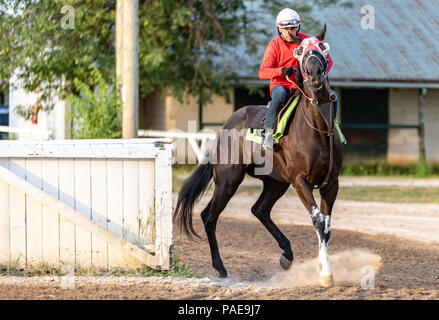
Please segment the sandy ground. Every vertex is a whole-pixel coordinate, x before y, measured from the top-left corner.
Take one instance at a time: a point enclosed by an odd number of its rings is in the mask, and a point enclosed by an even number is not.
[[[23,278],[13,277],[0,277],[0,299],[272,299],[276,300],[289,299],[439,299],[439,238],[437,230],[439,226],[439,205],[409,205],[337,201],[334,211],[332,239],[329,248],[331,265],[334,273],[335,286],[326,290],[318,285],[317,240],[308,215],[295,195],[286,195],[274,207],[272,216],[286,236],[290,239],[295,256],[293,267],[288,271],[282,271],[278,262],[281,252],[275,241],[265,229],[250,213],[250,207],[256,201],[257,195],[241,194],[235,196],[220,218],[217,234],[222,257],[230,277],[224,280],[218,279],[216,271],[211,267],[210,253],[207,241],[191,242],[175,231],[175,244],[177,257],[183,264],[190,265],[199,278],[195,279],[149,277],[145,278],[117,277],[77,277],[73,279],[46,277]],[[204,234],[199,212],[210,198],[207,194],[196,208],[194,223],[200,234]]]
[[[183,263],[193,266],[193,271],[201,276],[197,279],[170,278],[90,277],[78,277],[63,283],[63,278],[41,277],[28,278],[6,277],[0,278],[0,299],[212,299],[374,299],[439,299],[439,246],[413,241],[397,239],[391,236],[362,234],[348,231],[334,230],[330,246],[331,261],[336,285],[328,290],[317,285],[318,275],[316,259],[317,243],[314,231],[310,226],[280,225],[283,231],[291,241],[295,255],[295,263],[290,271],[282,271],[278,263],[280,252],[275,242],[268,233],[259,223],[236,219],[222,218],[218,226],[218,239],[224,263],[229,272],[230,278],[222,281],[216,277],[216,271],[210,267],[210,254],[207,242],[189,242],[186,238],[176,235],[176,244],[178,256]],[[374,275],[375,282],[373,288],[361,289],[362,277]],[[201,224],[197,219],[196,224],[197,230],[201,230]]]
[[[337,200],[334,206],[332,218],[332,228],[375,234],[386,234],[408,239],[439,243],[439,204],[407,204],[351,201]],[[303,205],[296,195],[286,194],[276,203],[272,211],[272,217],[275,222],[284,224],[311,225],[310,217]],[[226,217],[249,220],[255,220],[250,211],[251,206],[255,203],[259,195],[255,193],[251,194],[241,193],[231,200],[220,217]],[[205,196],[197,207],[200,212],[207,203],[211,197]],[[316,198],[317,203],[320,204],[320,199]]]
[[[340,187],[359,186],[397,186],[420,187],[439,187],[439,179],[433,178],[416,178],[394,177],[369,177],[340,177],[339,180]],[[256,179],[246,176],[242,184],[248,186],[262,186],[261,180]]]

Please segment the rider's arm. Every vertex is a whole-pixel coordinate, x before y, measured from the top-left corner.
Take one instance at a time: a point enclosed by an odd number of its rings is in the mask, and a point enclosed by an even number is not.
[[[274,41],[271,41],[268,46],[265,52],[263,60],[259,70],[259,78],[262,79],[266,79],[270,80],[275,77],[281,76],[282,74],[282,67],[276,66],[276,52],[274,44]]]

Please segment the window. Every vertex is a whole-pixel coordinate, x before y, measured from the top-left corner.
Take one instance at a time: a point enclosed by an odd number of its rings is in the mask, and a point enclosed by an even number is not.
[[[341,89],[341,113],[342,129],[348,141],[348,145],[345,148],[345,158],[357,161],[378,160],[385,160],[387,151],[388,119],[388,89]]]
[[[234,92],[235,100],[234,107],[235,111],[245,106],[252,105],[267,105],[270,100],[271,100],[269,88],[268,86],[263,86],[265,87],[260,87],[256,88],[252,91],[245,87],[236,87]],[[261,94],[259,94],[262,93],[262,97]]]

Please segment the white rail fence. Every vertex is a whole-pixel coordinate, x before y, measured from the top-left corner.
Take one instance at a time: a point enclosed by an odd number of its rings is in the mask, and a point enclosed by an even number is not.
[[[109,269],[113,267],[134,267],[145,264],[155,269],[165,270],[170,268],[173,242],[172,235],[172,145],[169,139],[132,139],[128,140],[65,140],[43,141],[0,141],[0,263],[24,266],[37,266],[44,263],[57,267],[68,265],[87,268],[93,266],[100,269]]]
[[[173,139],[186,139],[189,143],[189,145],[195,154],[197,158],[198,162],[202,162],[207,152],[212,145],[216,138],[218,134],[212,132],[212,133],[201,132],[197,133],[193,132],[184,132],[180,130],[159,131],[157,130],[138,130],[138,137],[165,137]],[[183,145],[176,143],[177,152],[184,148],[184,143]],[[200,145],[197,143],[201,141]]]
[[[30,140],[30,139],[35,140],[48,140],[52,139],[53,135],[53,132],[49,130],[37,129],[39,128],[18,127],[0,126],[0,132],[10,133],[14,133],[19,135],[19,137],[22,137],[27,139]]]

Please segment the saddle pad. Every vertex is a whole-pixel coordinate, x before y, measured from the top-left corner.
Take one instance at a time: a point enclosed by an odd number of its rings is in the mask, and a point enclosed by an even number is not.
[[[254,143],[262,144],[263,139],[263,135],[264,129],[250,128],[249,127],[245,138],[245,139],[249,141],[256,142]]]
[[[274,139],[278,142],[280,138],[284,135],[284,132],[286,128],[287,123],[290,117],[298,103],[300,99],[300,94],[294,98],[294,100],[288,105],[290,106],[284,107],[281,111],[280,118],[278,118],[278,122],[276,126],[274,136],[273,134]],[[249,128],[246,135],[245,139],[254,142],[262,144],[264,129],[262,128]],[[264,114],[265,116],[265,111]]]
[[[338,120],[334,120],[334,126],[339,137],[340,141],[343,145],[347,144],[347,141],[344,135],[341,130],[337,121]]]
[[[281,115],[281,117],[278,121],[275,134],[273,136],[276,141],[279,142],[279,139],[284,135],[287,123],[290,117],[294,110],[297,105],[300,98],[299,94],[294,100],[285,110]],[[264,128],[248,128],[247,133],[245,139],[259,144],[262,144],[264,133]],[[347,141],[341,130],[337,120],[334,119],[334,127],[337,133],[342,144],[346,144]]]
[[[290,104],[283,113],[278,121],[275,132],[273,136],[273,137],[277,142],[284,135],[287,124],[288,121],[298,103],[300,99],[300,95],[298,95]]]

